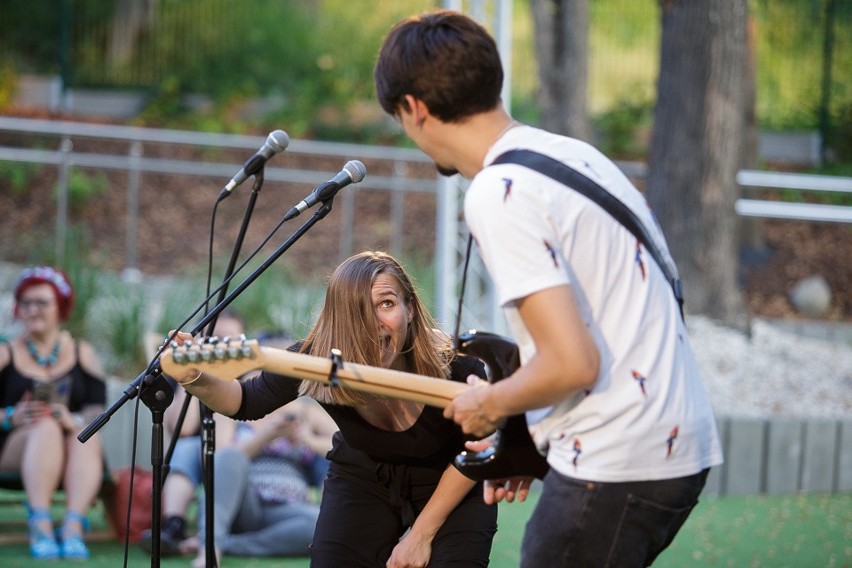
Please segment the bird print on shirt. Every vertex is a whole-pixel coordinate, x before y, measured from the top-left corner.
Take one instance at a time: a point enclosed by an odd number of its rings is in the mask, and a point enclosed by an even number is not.
[[[506,202],[511,195],[512,185],[512,178],[502,178],[502,180],[504,187],[503,201]]]
[[[679,427],[675,426],[670,432],[669,436],[666,441],[667,447],[667,456],[666,454],[667,459],[671,456],[673,449],[674,443],[678,436],[679,431]]]
[[[647,394],[645,385],[647,378],[643,374],[636,370],[632,370],[632,375],[634,379],[638,384],[640,388],[643,395],[647,397]]]
[[[552,261],[554,266],[554,268],[558,268],[558,257],[557,253],[556,248],[545,239],[543,242],[544,246]]]
[[[635,261],[640,271],[641,277],[644,282],[647,278],[647,270],[645,261],[640,241],[637,238],[635,249]]]
[[[574,456],[572,460],[572,463],[575,469],[578,467],[578,463],[579,457],[582,452],[582,446],[579,438],[574,438],[573,448]]]

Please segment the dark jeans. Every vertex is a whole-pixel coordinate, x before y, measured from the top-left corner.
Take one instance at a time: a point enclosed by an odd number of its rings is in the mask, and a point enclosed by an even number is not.
[[[707,477],[708,469],[687,477],[655,481],[604,483],[569,478],[551,469],[545,478],[542,494],[524,532],[521,559],[521,568],[635,567],[642,568],[650,565],[661,551],[670,544],[696,504]]]

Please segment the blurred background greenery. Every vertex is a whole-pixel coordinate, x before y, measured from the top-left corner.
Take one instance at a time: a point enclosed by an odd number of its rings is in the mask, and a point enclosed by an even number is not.
[[[218,132],[261,133],[285,124],[290,137],[396,145],[410,144],[373,100],[372,66],[382,37],[396,20],[442,4],[427,0],[398,0],[393,2],[232,0],[59,0],[53,2],[0,1],[0,113],[9,106],[22,76],[59,76],[63,89],[128,90],[146,94],[144,109],[130,122],[137,125]],[[811,171],[852,175],[852,0],[750,0],[751,29],[756,60],[756,113],[760,129],[819,131],[831,140],[834,161],[813,167]],[[595,0],[590,3],[589,110],[601,149],[619,159],[643,159],[647,150],[658,73],[661,9],[657,0]],[[110,371],[144,366],[141,335],[151,329],[163,331],[181,322],[203,288],[202,268],[188,268],[161,287],[134,284],[92,265],[90,252],[98,248],[84,226],[73,226],[60,259],[77,286],[79,302],[69,328],[90,338],[109,338],[111,344],[102,346]],[[322,293],[322,285],[303,286],[283,267],[275,266],[244,292],[233,306],[246,315],[250,332],[284,329],[297,335],[305,332]],[[514,0],[511,75],[513,115],[534,125],[538,118],[533,22],[528,1]],[[101,172],[70,170],[69,205],[91,203],[108,188]],[[0,162],[1,183],[23,195],[39,166],[26,163]],[[55,262],[53,241],[40,240],[34,232],[24,232],[18,243],[34,262]],[[426,298],[431,299],[434,274],[428,259],[403,259],[417,277]],[[0,321],[3,331],[14,332],[13,323]]]
[[[59,75],[65,88],[132,89],[148,93],[148,104],[136,121],[140,124],[226,132],[240,132],[285,123],[291,136],[379,143],[404,143],[398,129],[389,128],[373,99],[372,66],[381,38],[399,18],[441,5],[435,1],[354,2],[350,0],[305,2],[257,0],[162,0],[158,2],[103,0],[60,0],[53,2],[6,0],[0,6],[0,108],[10,99],[16,77],[26,73]],[[848,0],[750,0],[750,26],[757,63],[756,94],[758,125],[765,129],[804,130],[826,129],[836,151],[852,160],[852,3]],[[659,61],[660,9],[657,0],[596,0],[590,3],[589,110],[607,151],[634,157],[643,153],[642,136],[651,119]],[[517,118],[535,124],[537,78],[530,7],[526,0],[514,0],[512,34],[512,107]],[[249,100],[255,101],[255,113],[248,117],[238,111]],[[140,6],[156,6],[143,14]]]

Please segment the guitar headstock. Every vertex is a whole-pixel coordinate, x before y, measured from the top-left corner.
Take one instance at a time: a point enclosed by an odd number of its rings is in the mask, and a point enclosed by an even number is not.
[[[263,358],[257,340],[249,340],[242,337],[238,339],[225,338],[221,340],[217,338],[211,338],[198,342],[186,342],[181,345],[174,344],[160,355],[160,364],[162,371],[169,375],[184,375],[187,369],[196,369],[221,379],[230,380],[236,379],[249,372],[262,368]]]

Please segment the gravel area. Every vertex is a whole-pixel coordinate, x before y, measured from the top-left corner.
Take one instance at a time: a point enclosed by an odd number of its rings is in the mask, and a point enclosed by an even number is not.
[[[718,417],[781,417],[838,419],[852,416],[852,340],[839,335],[834,340],[806,337],[763,319],[754,319],[750,336],[742,332],[721,326],[702,316],[689,316],[688,323],[693,347],[701,369],[703,381]]]

